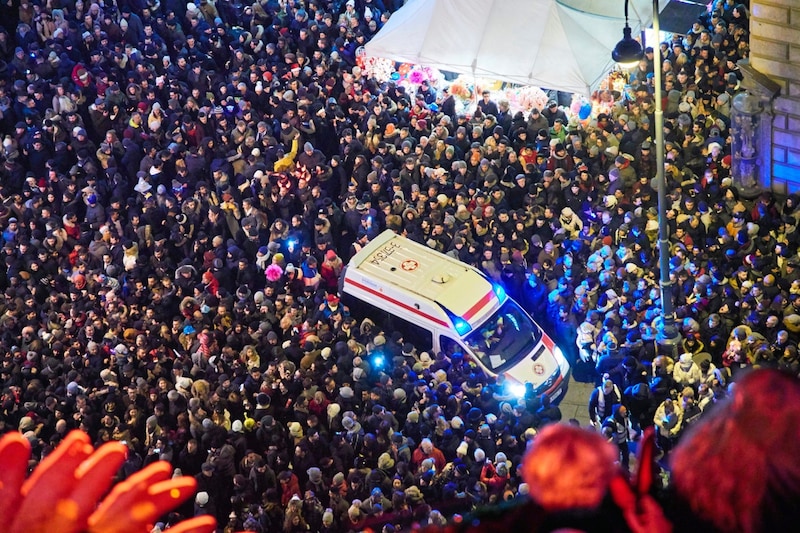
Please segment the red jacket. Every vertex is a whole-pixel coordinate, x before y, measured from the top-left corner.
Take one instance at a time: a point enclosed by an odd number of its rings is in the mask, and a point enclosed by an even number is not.
[[[501,494],[505,486],[508,479],[508,475],[502,476],[498,475],[494,466],[492,463],[487,463],[483,468],[481,472],[480,481],[487,486],[487,492],[490,494]]]
[[[292,473],[290,479],[285,483],[281,482],[281,487],[282,491],[281,498],[281,502],[284,507],[288,505],[294,495],[302,496],[299,485],[298,479],[296,475]]]
[[[437,473],[442,471],[446,465],[446,461],[442,452],[434,446],[429,456],[424,453],[420,444],[413,453],[411,460],[412,468],[415,469],[427,458],[432,458],[434,461]]]

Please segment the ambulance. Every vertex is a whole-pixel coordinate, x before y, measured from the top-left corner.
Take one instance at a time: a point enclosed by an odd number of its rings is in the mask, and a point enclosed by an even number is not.
[[[459,352],[489,376],[504,375],[511,394],[521,397],[525,391],[525,383],[531,382],[537,394],[546,394],[554,403],[562,399],[568,386],[570,366],[559,348],[518,303],[508,296],[502,286],[493,282],[478,269],[397,234],[387,229],[371,241],[352,257],[340,278],[340,294],[353,315],[369,318],[387,329],[400,331],[405,339],[421,351],[450,354]]]

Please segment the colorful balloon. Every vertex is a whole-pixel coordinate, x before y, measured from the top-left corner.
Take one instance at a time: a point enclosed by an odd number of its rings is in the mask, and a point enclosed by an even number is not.
[[[418,85],[422,83],[422,82],[426,80],[424,73],[418,70],[413,70],[409,75],[409,80],[414,84]]]

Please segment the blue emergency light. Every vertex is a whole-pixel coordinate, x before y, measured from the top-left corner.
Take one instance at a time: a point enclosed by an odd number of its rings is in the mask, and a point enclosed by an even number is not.
[[[498,299],[502,302],[504,301],[506,297],[506,293],[504,288],[500,285],[499,284],[495,284],[494,286],[493,284],[493,290]]]
[[[470,332],[472,328],[468,322],[460,318],[456,318],[454,321],[454,327],[457,333],[462,336]]]

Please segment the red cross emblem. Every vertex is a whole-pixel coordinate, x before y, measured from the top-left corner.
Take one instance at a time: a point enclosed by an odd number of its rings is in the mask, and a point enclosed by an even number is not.
[[[416,260],[410,259],[405,259],[401,264],[401,268],[406,271],[412,271],[417,269],[419,265],[419,264]]]

